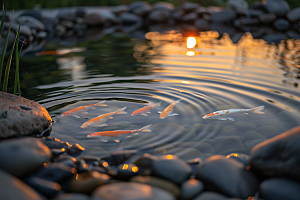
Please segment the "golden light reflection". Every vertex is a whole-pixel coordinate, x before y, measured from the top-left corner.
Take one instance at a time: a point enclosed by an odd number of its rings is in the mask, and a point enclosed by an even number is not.
[[[86,169],[88,169],[88,165],[86,164],[85,164],[82,166]]]
[[[47,163],[45,163],[43,164],[45,168],[48,168],[49,166],[49,164]]]
[[[182,81],[183,84],[190,84],[190,82],[188,81]]]
[[[137,172],[138,171],[138,167],[132,167],[132,171],[135,172]]]
[[[76,162],[76,158],[72,157],[71,156],[71,160],[75,162]]]
[[[122,168],[124,170],[126,170],[128,167],[127,163],[126,165],[125,163]]]
[[[194,56],[195,54],[195,52],[193,51],[187,51],[186,54],[188,56]]]
[[[61,151],[64,152],[65,152],[65,148],[62,148]]]
[[[246,168],[246,170],[250,170],[250,166],[248,165]]]
[[[196,46],[197,42],[196,38],[194,37],[188,37],[186,43],[187,48],[194,48]]]
[[[78,174],[77,172],[75,179],[78,180]]]
[[[236,153],[232,155],[236,156],[234,157],[238,157],[238,154]]]
[[[167,154],[167,159],[172,159],[173,157],[173,156],[169,154],[168,156]]]
[[[70,143],[66,142],[66,143],[68,146],[72,146]]]
[[[103,164],[104,167],[107,167],[108,165],[107,161],[106,163],[105,161]]]
[[[85,150],[84,147],[80,146],[77,142],[77,144],[75,144],[80,150],[84,151]]]
[[[74,175],[77,171],[77,169],[73,167],[71,170],[71,171]]]

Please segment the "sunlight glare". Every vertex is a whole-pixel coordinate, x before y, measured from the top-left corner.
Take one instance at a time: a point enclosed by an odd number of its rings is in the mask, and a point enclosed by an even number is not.
[[[193,51],[187,51],[186,54],[188,56],[194,56],[195,54],[195,52]]]
[[[195,37],[188,37],[187,40],[186,44],[187,48],[194,48],[196,46],[197,42]]]

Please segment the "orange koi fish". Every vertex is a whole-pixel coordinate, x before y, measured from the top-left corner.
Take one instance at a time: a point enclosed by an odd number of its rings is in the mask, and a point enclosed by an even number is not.
[[[258,114],[266,114],[262,111],[264,108],[263,104],[262,106],[257,107],[249,109],[232,109],[216,111],[212,113],[210,113],[202,117],[204,119],[211,119],[228,120],[235,121],[235,119],[231,116],[234,116],[240,114],[248,114],[248,112],[252,112]]]
[[[172,113],[172,111],[175,105],[183,99],[178,99],[178,100],[174,102],[167,107],[161,112],[157,112],[160,113],[160,119],[163,119],[169,116],[173,116],[180,115],[176,113]]]
[[[123,111],[127,108],[125,107],[122,108],[116,111],[108,113],[101,115],[98,116],[89,120],[81,125],[81,128],[96,127],[109,126],[105,123],[108,119],[112,119],[115,114],[127,114],[127,112]]]
[[[62,117],[65,116],[69,115],[73,116],[77,118],[81,118],[76,114],[81,113],[82,113],[86,114],[89,109],[95,106],[106,106],[108,105],[104,104],[105,102],[105,100],[98,103],[84,106],[82,106],[78,107],[65,112],[61,115]]]
[[[138,115],[142,115],[147,116],[146,112],[147,113],[152,113],[150,112],[149,111],[149,110],[157,106],[161,106],[160,105],[162,101],[161,102],[154,104],[146,106],[135,111],[131,114],[131,116]]]
[[[151,132],[151,131],[150,127],[153,125],[149,124],[151,125],[148,125],[142,128],[134,130],[121,130],[107,131],[97,132],[87,135],[87,137],[116,137],[116,136],[128,134],[140,132]]]

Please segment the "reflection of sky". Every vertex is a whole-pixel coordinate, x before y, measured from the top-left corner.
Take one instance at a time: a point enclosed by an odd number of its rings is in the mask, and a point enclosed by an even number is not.
[[[59,69],[63,70],[67,70],[64,72],[67,74],[71,74],[71,77],[73,81],[81,80],[82,79],[87,76],[85,74],[86,66],[84,63],[85,57],[77,56],[71,56],[69,57],[65,57],[57,58],[56,61],[59,67]]]

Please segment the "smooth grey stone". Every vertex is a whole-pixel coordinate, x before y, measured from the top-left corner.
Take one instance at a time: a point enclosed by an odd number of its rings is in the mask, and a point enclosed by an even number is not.
[[[45,199],[42,197],[30,187],[17,178],[11,175],[11,174],[4,171],[0,170],[0,175],[1,179],[0,184],[0,189],[1,199],[6,200],[33,200],[40,200]]]
[[[135,150],[119,150],[107,155],[101,157],[101,159],[106,161],[107,162],[111,165],[115,165],[117,166],[123,163],[129,159],[138,152]]]
[[[42,179],[38,177],[32,177],[32,176],[30,177],[25,179],[24,182],[28,185],[30,186],[43,195],[48,198],[52,198],[56,196],[61,190],[61,185],[59,184],[48,180]]]
[[[64,9],[59,9],[59,11],[57,15],[57,18],[61,20],[66,20],[74,22],[76,21],[76,14],[75,10],[68,8],[62,8]]]
[[[288,179],[280,178],[273,178],[265,180],[260,184],[260,196],[265,199],[268,200],[281,200],[285,199],[290,200],[299,200],[300,196],[300,186],[299,182],[296,182]]]
[[[285,31],[289,29],[290,27],[290,22],[285,19],[281,18],[280,18],[276,20],[275,20],[273,24],[273,25],[277,30],[281,31]]]
[[[286,32],[286,33],[289,38],[298,39],[300,38],[300,33],[294,30],[290,30]]]
[[[172,18],[173,18],[177,21],[180,21],[182,16],[184,15],[184,10],[180,8],[176,8],[172,10],[171,14]]]
[[[294,23],[298,21],[300,21],[300,7],[296,8],[295,8],[289,11],[286,16],[288,20]]]
[[[300,181],[300,175],[298,170],[294,170],[300,168],[300,132],[300,125],[283,133],[277,136],[267,140],[257,145],[251,150],[250,155],[250,163],[251,169],[255,171],[259,175],[267,177],[273,177],[275,176],[280,177],[284,177],[294,179]]]
[[[249,5],[248,7],[248,2],[244,0],[228,0],[227,3],[227,8],[232,9],[238,12],[243,12],[244,14],[247,10],[248,12]]]
[[[249,156],[245,154],[241,153],[232,153],[226,156],[227,159],[232,159],[244,164],[246,166],[248,166],[249,160]]]
[[[130,12],[131,12],[139,16],[143,17],[149,13],[152,9],[152,7],[150,3],[145,1],[136,1],[134,2],[129,4]]]
[[[39,32],[38,32],[36,36],[38,40],[39,39],[45,39],[47,37],[48,33],[45,31],[41,31]]]
[[[73,28],[74,26],[74,22],[67,20],[61,20],[60,23],[62,25],[69,29]]]
[[[145,184],[159,188],[167,191],[172,194],[177,198],[178,198],[180,194],[180,190],[178,186],[175,184],[171,182],[164,179],[159,178],[151,176],[134,176],[128,181],[133,182],[135,182]]]
[[[275,126],[263,126],[261,127],[256,129],[255,132],[257,132],[266,137],[267,138],[271,138],[279,134],[279,132]]]
[[[51,152],[49,148],[38,139],[29,137],[31,138],[25,138],[5,140],[0,142],[0,168],[11,173],[11,174],[20,178],[25,176],[43,167],[43,164],[51,158]]]
[[[92,12],[94,13],[90,13],[86,14],[84,19],[86,23],[90,26],[96,26],[103,25],[105,21],[103,18],[103,17],[100,13],[96,12]]]
[[[192,2],[187,1],[183,3],[181,7],[185,12],[186,13],[192,12],[193,11],[200,7],[200,4],[196,3],[192,3]]]
[[[254,26],[259,24],[259,20],[256,18],[244,18],[240,19],[240,24],[243,26]]]
[[[220,141],[216,149],[216,152],[221,152],[227,150],[244,149],[244,147],[242,143],[241,138],[238,136],[227,136],[222,140]]]
[[[134,164],[135,164],[140,167],[146,168],[150,168],[151,167],[153,162],[157,159],[156,157],[151,155],[151,154],[146,153],[136,159],[134,162]]]
[[[184,161],[178,158],[177,156],[173,155],[166,155],[160,157],[152,163],[152,167],[151,167],[153,175],[169,180],[177,184],[180,184],[185,181],[189,179],[191,174],[192,174],[192,168]]]
[[[180,199],[187,200],[185,199],[190,199],[196,196],[204,190],[204,184],[200,181],[196,179],[190,179],[181,184],[181,188]]]
[[[267,139],[256,139],[247,141],[244,143],[245,147],[248,147],[246,148],[251,149],[258,144],[265,141]]]
[[[61,149],[63,148],[65,149],[69,146],[66,143],[56,138],[52,137],[48,136],[50,137],[44,137],[40,140],[51,149]]]
[[[40,21],[44,20],[42,18],[42,12],[39,10],[26,10],[22,12],[19,16],[30,16],[35,18],[39,20]]]
[[[295,116],[293,116],[290,112],[286,111],[280,111],[278,114],[278,118],[283,121],[290,121],[294,120]]]
[[[209,24],[207,20],[203,19],[198,19],[195,21],[195,25],[199,31],[205,31],[209,30]]]
[[[254,195],[258,188],[259,182],[255,176],[250,171],[246,170],[245,165],[239,162],[232,159],[226,159],[225,156],[216,155],[206,159],[203,163],[198,169],[196,176],[196,178],[200,180],[204,183],[207,190],[213,190],[224,194],[229,196],[243,198],[245,199],[249,197]]]
[[[209,154],[214,154],[215,152],[215,151],[212,145],[211,144],[206,142],[201,141],[199,142],[179,142],[171,143],[175,146],[174,147],[178,148],[176,147],[183,148],[193,148],[198,150],[202,153]]]
[[[286,35],[283,33],[272,33],[274,34],[269,34],[262,37],[262,39],[269,43],[274,43],[278,44],[279,43],[286,38]],[[266,136],[267,138],[269,137],[267,136]]]
[[[254,131],[248,131],[244,133],[244,141],[249,141],[259,139],[266,139],[266,137]]]
[[[126,25],[141,24],[142,22],[142,18],[140,16],[130,13],[123,13],[119,15],[119,20],[123,23],[121,24]]]
[[[56,34],[57,36],[61,36],[65,34],[67,32],[67,28],[64,26],[60,24],[57,24],[55,27]]]
[[[225,9],[219,12],[215,12],[211,14],[211,19],[213,22],[222,23],[230,22],[237,18],[237,14],[236,11],[227,9]]]
[[[127,182],[123,182],[119,183],[114,183],[102,186],[95,190],[92,195],[92,200],[146,200],[161,199],[166,200],[174,200],[176,199],[173,195],[168,192],[158,188],[149,186],[149,185],[139,183]]]
[[[193,23],[197,18],[198,17],[196,12],[191,12],[189,13],[188,13],[182,17],[182,21],[186,23]]]
[[[261,23],[266,23],[264,24],[273,23],[271,22],[275,21],[276,17],[276,15],[272,13],[265,13],[258,16],[258,17]]]
[[[255,123],[247,121],[238,121],[234,122],[234,125],[240,130],[246,131],[253,130],[258,126],[255,124]]]
[[[132,177],[139,174],[139,168],[134,164],[122,164],[118,166],[118,170],[117,177],[118,179],[127,181],[128,180]]]
[[[45,25],[39,20],[33,17],[29,16],[22,16],[18,17],[15,21],[19,23],[20,21],[22,25],[24,25],[28,26],[33,29],[36,29],[37,31],[41,31],[45,30]]]
[[[170,11],[174,9],[175,8],[174,4],[167,2],[159,1],[161,2],[157,2],[152,5],[153,10],[161,10]]]
[[[88,195],[79,193],[65,193],[61,194],[54,198],[53,200],[88,200],[91,198]]]
[[[284,17],[286,14],[290,9],[289,4],[284,0],[268,0],[264,5],[265,9],[270,13],[272,13],[279,17]]]
[[[245,15],[247,12],[250,16],[251,17],[256,18],[260,16],[261,15],[265,14],[265,11],[262,10],[250,9],[246,12],[245,11]]]
[[[20,27],[20,36],[22,34],[26,36],[27,37],[29,37],[33,34],[32,31],[29,26],[23,25]]]
[[[152,10],[149,14],[147,18],[150,22],[157,23],[161,23],[168,22],[168,21],[170,17],[170,12],[164,10],[158,9],[154,10]]]
[[[209,191],[205,191],[195,198],[192,200],[227,200],[232,199],[228,197],[216,192]],[[237,200],[236,197],[235,200]]]
[[[115,14],[118,15],[122,13],[130,11],[129,10],[129,6],[127,5],[121,4],[123,5],[114,6],[111,11]]]

